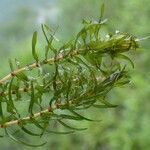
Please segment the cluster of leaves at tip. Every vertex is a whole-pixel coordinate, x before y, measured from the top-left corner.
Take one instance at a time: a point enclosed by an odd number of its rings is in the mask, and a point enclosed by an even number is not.
[[[16,65],[14,65],[10,59],[9,63],[12,72],[0,80],[0,128],[2,135],[0,137],[7,136],[17,142],[25,144],[29,146],[41,146],[45,144],[45,142],[39,145],[34,145],[26,143],[18,138],[24,132],[29,135],[42,137],[45,133],[67,134],[76,131],[85,130],[85,128],[76,127],[71,125],[72,120],[79,121],[87,120],[88,121],[94,121],[81,114],[81,110],[87,109],[87,113],[89,108],[111,108],[117,106],[112,104],[107,100],[108,93],[115,87],[124,85],[130,82],[128,67],[125,67],[129,64],[134,67],[133,63],[127,55],[128,52],[136,49],[138,45],[136,37],[127,33],[118,32],[110,33],[105,36],[102,36],[101,31],[107,20],[102,19],[104,7],[102,5],[101,15],[98,21],[87,20],[83,20],[83,28],[78,33],[73,40],[65,43],[58,47],[55,41],[56,39],[55,35],[47,25],[43,24],[41,27],[46,41],[45,52],[45,56],[42,60],[37,53],[37,32],[34,32],[32,40],[32,53],[35,63],[29,64],[24,67],[21,66],[19,61],[15,59]],[[57,131],[55,125],[57,123],[63,126],[65,131]],[[20,102],[21,104],[21,110],[20,107]]]

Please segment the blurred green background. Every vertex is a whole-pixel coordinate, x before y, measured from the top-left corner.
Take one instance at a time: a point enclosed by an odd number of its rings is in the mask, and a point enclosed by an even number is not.
[[[135,65],[135,69],[131,72],[132,80],[131,84],[125,88],[116,89],[111,92],[109,97],[112,102],[120,105],[117,108],[104,110],[102,109],[85,111],[89,117],[97,118],[103,120],[99,123],[83,122],[82,126],[88,127],[88,130],[69,135],[56,135],[50,134],[45,137],[48,142],[46,146],[36,149],[41,150],[117,150],[150,150],[150,62],[150,44],[149,39],[141,42],[142,48],[139,49],[133,57]],[[103,1],[99,0],[31,0],[0,0],[0,57],[1,61],[0,66],[0,77],[2,77],[9,72],[8,58],[21,60],[22,64],[33,62],[31,54],[31,40],[33,31],[38,30],[41,34],[40,24],[45,23],[55,29],[58,27],[57,36],[60,40],[64,41],[73,37],[81,27],[81,22],[83,18],[96,19],[99,15],[100,6]],[[105,17],[108,18],[108,23],[104,30],[108,32],[114,32],[117,30],[130,33],[140,38],[146,36],[150,35],[150,0],[106,0],[105,3]],[[15,143],[9,139],[5,138],[0,138],[0,150],[29,150],[34,149]],[[43,36],[40,35],[38,45],[42,55],[42,50],[44,43]],[[36,143],[40,142],[40,139],[35,139],[31,136],[30,141]]]

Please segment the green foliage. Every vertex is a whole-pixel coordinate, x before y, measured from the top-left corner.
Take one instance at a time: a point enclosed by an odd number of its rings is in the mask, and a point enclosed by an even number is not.
[[[37,41],[37,32],[34,32],[32,40],[32,53],[33,57],[36,61],[37,63],[38,61],[38,56],[36,52],[36,48],[35,48]]]
[[[15,70],[11,61],[10,62],[11,73],[7,76],[0,80],[0,118],[1,130],[4,129],[4,134],[6,135],[15,141],[31,146],[41,146],[45,144],[45,142],[39,145],[34,145],[28,144],[18,138],[17,134],[20,135],[22,131],[29,135],[42,137],[46,133],[67,134],[76,131],[84,130],[87,128],[80,128],[72,127],[69,122],[70,120],[79,121],[100,121],[98,120],[94,120],[82,115],[81,111],[92,107],[95,108],[112,108],[117,106],[112,104],[107,99],[108,93],[115,87],[124,85],[130,82],[130,78],[128,68],[128,62],[134,67],[132,60],[126,55],[131,51],[139,47],[137,41],[138,41],[136,37],[127,33],[120,32],[107,34],[106,36],[102,36],[101,32],[103,27],[106,23],[106,19],[102,20],[104,9],[104,5],[102,5],[101,14],[98,21],[87,20],[83,19],[83,26],[74,39],[58,47],[54,44],[55,36],[53,32],[49,29],[47,25],[42,25],[42,30],[46,40],[45,53],[45,58],[40,59],[36,50],[37,38],[37,32],[34,32],[32,40],[32,56],[36,62],[25,67],[20,67]],[[69,129],[69,131],[57,131],[51,126],[52,122],[57,122],[65,128]],[[28,102],[28,108],[24,109],[26,115],[25,117],[16,105],[19,103]],[[38,69],[37,74],[33,74],[33,68]],[[39,133],[35,133],[35,128],[39,129]],[[51,69],[54,72],[49,72]],[[11,129],[15,130],[13,133]],[[46,69],[46,67],[50,68]]]

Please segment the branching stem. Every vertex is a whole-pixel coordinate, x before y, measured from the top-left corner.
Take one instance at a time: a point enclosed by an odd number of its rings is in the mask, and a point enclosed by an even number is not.
[[[2,84],[14,76],[15,76],[20,73],[26,70],[26,67],[25,67],[18,69],[5,76],[5,77],[0,80],[0,84]],[[42,65],[50,63],[54,63],[53,62],[62,60],[62,59],[66,56],[60,53],[57,57],[53,58],[51,58],[43,62],[42,62],[38,64]],[[31,70],[32,69],[39,67],[40,66],[36,63],[34,63],[28,66]],[[76,50],[72,51],[70,54],[71,56],[75,56],[79,54],[79,49],[78,51]]]
[[[43,115],[45,115],[51,112],[52,112],[57,109],[61,109],[62,107],[66,106],[66,104],[62,104],[54,103],[56,104],[52,107],[50,107],[39,112],[33,114],[29,116],[25,117],[21,119],[18,119],[6,122],[4,124],[0,124],[0,128],[5,128],[9,127],[13,125],[17,125],[24,121],[28,121],[33,119],[34,117],[34,119],[39,117]],[[73,104],[73,100],[71,100],[70,99],[69,104],[67,102],[67,105],[71,105]]]

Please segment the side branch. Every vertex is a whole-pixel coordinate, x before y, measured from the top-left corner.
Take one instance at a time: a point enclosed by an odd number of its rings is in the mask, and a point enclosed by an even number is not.
[[[45,61],[43,61],[38,64],[39,63],[34,63],[28,66],[30,69],[38,68],[40,64],[41,65],[48,64],[49,63],[53,63],[53,62],[62,60],[65,56],[65,54],[64,56],[61,52],[56,58],[51,58]],[[0,80],[0,84],[2,84],[11,78],[22,72],[26,70],[26,67],[24,67],[19,69],[18,69],[5,76],[5,77]],[[78,51],[76,50],[75,50],[69,54],[72,56],[75,56],[79,54],[79,49]]]
[[[20,122],[32,120],[34,117],[34,119],[39,117],[43,115],[45,115],[49,113],[55,111],[53,110],[64,108],[62,107],[66,106],[66,104],[64,104],[54,103],[56,104],[52,107],[50,107],[46,109],[39,112],[33,114],[29,116],[25,117],[21,119],[18,119],[7,122],[3,124],[0,124],[0,128],[5,128],[9,127],[13,125],[18,125],[22,123]],[[67,106],[68,105],[71,105],[73,102],[73,100],[68,102],[70,103],[68,104],[67,102]]]

